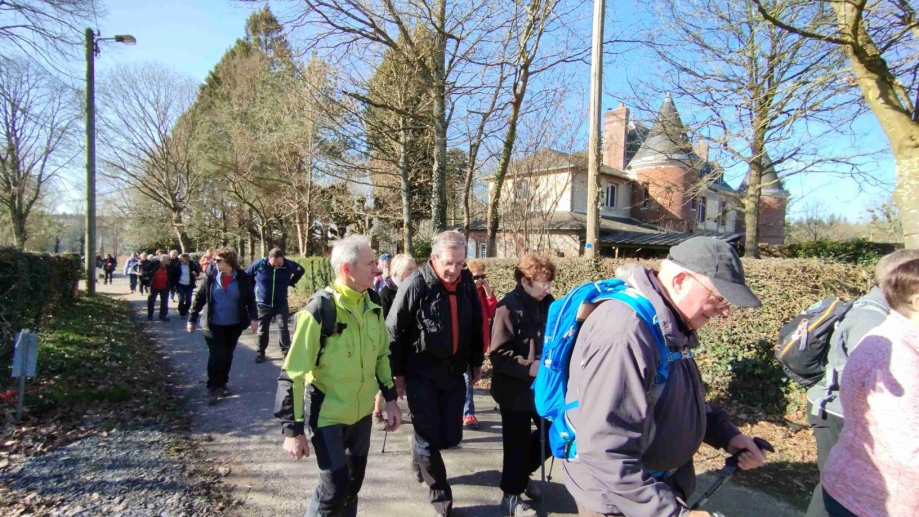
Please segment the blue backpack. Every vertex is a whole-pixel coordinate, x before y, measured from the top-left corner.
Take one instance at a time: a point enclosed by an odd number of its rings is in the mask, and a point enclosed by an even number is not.
[[[657,344],[661,360],[657,367],[652,392],[655,402],[660,395],[669,374],[669,362],[693,357],[691,351],[673,352],[667,347],[653,305],[636,289],[629,286],[619,279],[608,279],[597,282],[587,282],[576,287],[563,298],[552,303],[549,310],[541,363],[533,388],[537,413],[553,423],[548,431],[553,456],[562,459],[574,460],[577,456],[575,429],[567,417],[568,410],[578,407],[578,400],[566,404],[566,394],[569,375],[569,363],[578,334],[586,317],[581,311],[602,301],[618,300],[629,306],[650,328]]]

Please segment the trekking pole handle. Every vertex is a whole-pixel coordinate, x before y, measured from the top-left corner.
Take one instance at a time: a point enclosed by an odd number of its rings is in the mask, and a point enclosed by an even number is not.
[[[753,440],[755,445],[761,450],[769,452],[775,452],[774,447],[767,441],[759,437],[754,437]],[[740,455],[743,453],[748,451],[748,449],[743,449],[734,453],[731,457],[726,460],[726,464],[730,463],[736,466]]]

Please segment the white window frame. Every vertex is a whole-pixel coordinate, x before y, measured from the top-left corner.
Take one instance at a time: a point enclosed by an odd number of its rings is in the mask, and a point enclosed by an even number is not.
[[[640,203],[640,209],[646,209],[650,208],[650,189],[649,184],[644,183],[640,184],[642,199]]]
[[[726,210],[725,212],[726,206],[724,200],[719,200],[718,204],[719,212],[718,210],[717,223],[721,226],[726,226]]]
[[[617,206],[618,189],[618,185],[613,183],[609,183],[606,188],[606,192],[605,207],[608,208],[615,209]]]
[[[698,199],[696,198],[692,198],[691,201],[691,207],[690,205],[691,210],[697,210],[698,206]]]
[[[705,224],[706,220],[706,198],[702,197],[704,198],[700,198],[697,207],[697,222],[700,224]]]
[[[487,256],[487,242],[483,242],[479,243],[479,258],[483,258]]]

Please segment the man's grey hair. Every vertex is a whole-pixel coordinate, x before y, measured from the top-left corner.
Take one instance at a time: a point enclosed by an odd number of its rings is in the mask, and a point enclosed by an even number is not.
[[[435,237],[432,243],[432,254],[436,256],[440,257],[442,252],[447,249],[460,249],[466,252],[466,238],[462,232],[450,230],[441,233]]]
[[[353,234],[343,238],[332,242],[331,263],[333,270],[336,274],[340,272],[344,264],[356,265],[360,255],[361,247],[365,245],[370,248],[371,242],[369,238],[363,235],[357,234]]]

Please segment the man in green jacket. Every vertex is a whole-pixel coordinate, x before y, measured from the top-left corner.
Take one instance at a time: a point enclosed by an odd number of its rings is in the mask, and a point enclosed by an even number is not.
[[[323,311],[308,309],[298,312],[296,330],[280,376],[274,415],[283,421],[284,449],[291,458],[299,459],[310,454],[304,429],[308,426],[320,471],[319,482],[307,509],[307,516],[356,516],[358,497],[366,467],[370,441],[371,416],[377,391],[381,389],[386,401],[387,431],[394,432],[401,424],[401,412],[396,403],[396,392],[390,366],[389,338],[381,308],[369,293],[378,270],[376,258],[368,238],[354,234],[332,244],[331,263],[337,279],[327,290],[334,304],[336,317],[335,332],[325,338],[321,337]]]

